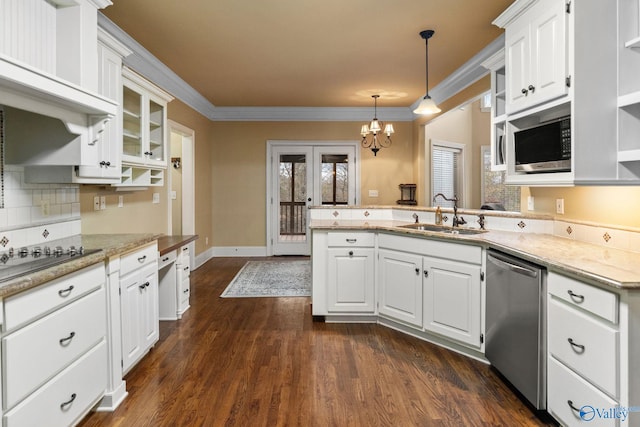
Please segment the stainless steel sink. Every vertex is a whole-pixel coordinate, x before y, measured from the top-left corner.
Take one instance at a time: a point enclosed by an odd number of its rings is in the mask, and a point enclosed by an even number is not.
[[[484,233],[488,230],[473,229],[469,228],[463,228],[457,227],[455,228],[433,224],[417,223],[399,226],[402,228],[407,228],[422,231],[430,231],[443,233],[448,234],[452,234],[471,235]]]

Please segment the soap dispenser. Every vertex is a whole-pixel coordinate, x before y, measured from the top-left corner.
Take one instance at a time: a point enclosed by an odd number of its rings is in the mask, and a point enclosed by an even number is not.
[[[437,206],[435,213],[435,221],[436,225],[441,225],[442,223],[442,212],[440,206]]]

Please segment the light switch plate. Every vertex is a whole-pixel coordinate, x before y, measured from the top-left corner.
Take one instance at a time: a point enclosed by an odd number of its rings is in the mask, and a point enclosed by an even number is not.
[[[93,200],[94,207],[94,211],[99,211],[100,209],[100,200],[99,196],[94,196],[94,202]]]
[[[559,214],[564,214],[564,199],[556,199],[556,213]]]
[[[106,196],[100,196],[100,210],[105,210],[106,208]]]
[[[535,209],[534,196],[528,196],[527,201],[527,209],[530,211],[536,210]]]
[[[160,202],[160,193],[153,193],[153,197],[152,202],[155,204],[159,204]]]

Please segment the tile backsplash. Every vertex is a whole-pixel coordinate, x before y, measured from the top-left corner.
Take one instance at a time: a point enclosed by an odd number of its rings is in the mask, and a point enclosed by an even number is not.
[[[24,167],[11,165],[4,165],[4,208],[0,210],[0,251],[5,247],[13,247],[38,244],[48,241],[67,237],[80,233],[80,209],[79,186],[75,184],[30,184],[24,182]]]

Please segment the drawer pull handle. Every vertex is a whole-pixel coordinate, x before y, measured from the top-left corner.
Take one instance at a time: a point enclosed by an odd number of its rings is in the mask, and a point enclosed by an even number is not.
[[[189,293],[189,289],[186,289],[182,292],[186,294],[187,293]]]
[[[144,289],[150,285],[150,284],[148,281],[140,285],[139,286],[140,289]]]
[[[145,261],[147,257],[148,256],[144,255],[140,257],[138,257],[138,261],[141,263]]]
[[[187,247],[185,247],[181,250],[186,251],[188,251],[189,248]]]
[[[189,269],[188,265],[187,267],[184,268],[184,271],[188,271]]]
[[[584,300],[584,295],[580,295],[576,294],[571,290],[569,290],[567,291],[572,300],[577,303],[582,303]]]
[[[75,332],[71,332],[68,337],[63,338],[59,340],[60,345],[64,346],[68,345],[68,342],[75,336]]]
[[[347,238],[346,241],[348,243],[356,243],[357,241],[357,239],[353,239],[353,238],[351,239]]]
[[[69,296],[74,287],[73,285],[70,285],[68,288],[64,289],[58,291],[59,296],[64,297],[65,297]]]
[[[582,412],[580,410],[580,409],[575,406],[574,405],[572,401],[573,400],[568,400],[567,403],[570,408],[574,411],[578,413]]]
[[[67,407],[73,403],[77,396],[76,393],[73,393],[68,401],[64,402],[60,404],[60,409],[64,411]]]
[[[572,338],[568,338],[568,341],[570,344],[575,350],[576,347],[579,351],[579,353],[583,353],[585,351],[585,347],[586,346],[575,343]]]
[[[165,262],[169,260],[169,257],[166,257],[162,259],[162,262]]]

